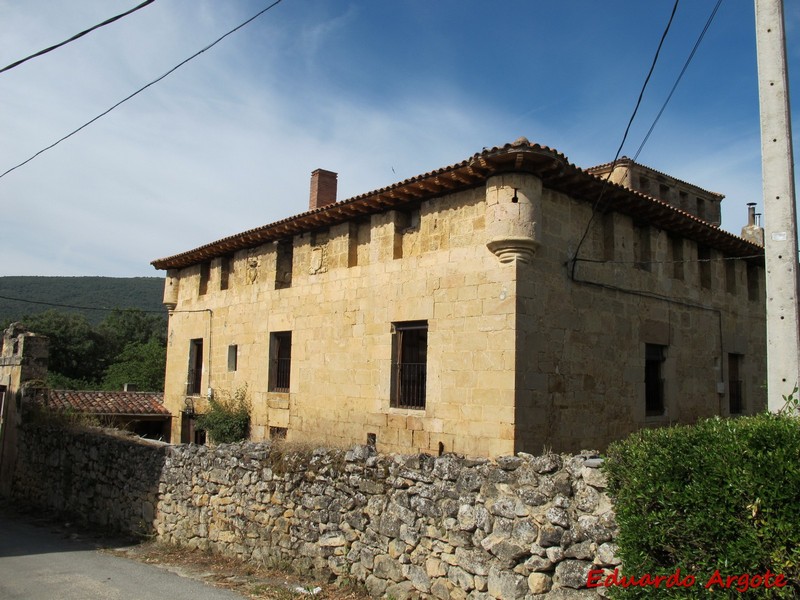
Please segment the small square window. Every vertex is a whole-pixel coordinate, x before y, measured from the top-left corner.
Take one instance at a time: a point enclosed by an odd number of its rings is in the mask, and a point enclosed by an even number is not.
[[[284,427],[279,427],[269,426],[269,434],[270,440],[285,440],[287,436],[288,429]]]

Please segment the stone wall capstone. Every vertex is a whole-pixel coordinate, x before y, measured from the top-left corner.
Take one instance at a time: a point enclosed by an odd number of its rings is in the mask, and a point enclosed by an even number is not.
[[[488,460],[449,455],[381,455],[369,446],[356,446],[348,450],[303,448],[269,443],[241,443],[213,447],[190,445],[173,446],[98,431],[74,431],[25,425],[22,432],[13,492],[14,501],[64,513],[119,532],[153,535],[165,543],[213,551],[259,563],[289,565],[363,583],[374,597],[485,600],[597,598],[600,594],[586,586],[589,569],[615,569],[617,527],[597,453],[520,455]]]

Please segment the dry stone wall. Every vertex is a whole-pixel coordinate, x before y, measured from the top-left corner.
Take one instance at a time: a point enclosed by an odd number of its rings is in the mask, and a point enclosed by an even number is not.
[[[614,540],[617,530],[598,456],[588,452],[577,455],[509,456],[490,461],[450,455],[378,455],[371,446],[358,446],[349,450],[297,449],[262,442],[216,446],[170,446],[93,433],[73,433],[29,428],[24,432],[14,489],[17,501],[68,512],[94,523],[136,533],[154,533],[165,542],[192,548],[208,549],[252,561],[283,564],[362,582],[374,597],[464,599],[596,598],[595,590],[585,589],[589,569],[617,567]]]

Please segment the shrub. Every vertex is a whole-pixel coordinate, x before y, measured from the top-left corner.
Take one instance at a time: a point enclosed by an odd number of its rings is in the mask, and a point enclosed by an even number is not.
[[[681,576],[693,575],[697,582],[689,588],[617,587],[611,588],[613,598],[687,597],[742,597],[737,588],[745,584],[741,577],[724,590],[715,585],[713,595],[705,587],[717,570],[727,583],[727,576],[784,574],[787,587],[766,589],[762,587],[745,592],[747,598],[800,598],[800,422],[796,416],[763,414],[752,417],[704,420],[695,425],[643,430],[610,447],[605,465],[620,530],[618,541],[625,576],[670,575],[680,568]]]
[[[250,403],[247,396],[247,385],[239,388],[232,394],[226,391],[219,391],[209,401],[209,408],[207,412],[197,417],[197,427],[207,431],[214,443],[232,443],[247,439],[249,435],[250,413]]]

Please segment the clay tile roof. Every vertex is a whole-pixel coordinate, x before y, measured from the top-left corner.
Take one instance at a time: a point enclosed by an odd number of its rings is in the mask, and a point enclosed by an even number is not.
[[[70,410],[81,413],[88,413],[97,415],[154,416],[170,416],[170,412],[163,406],[163,394],[154,392],[96,391],[49,390],[48,395],[48,406],[55,410]]]
[[[609,162],[587,168],[586,171],[593,174],[606,171],[613,165],[619,166],[634,165],[639,167],[656,175],[660,175],[671,179],[688,187],[697,189],[717,197],[721,200],[725,198],[724,194],[705,189],[697,185],[675,177],[669,174],[635,161],[626,156],[622,156],[615,162]]]
[[[591,204],[603,193],[605,209],[620,212],[717,249],[730,255],[744,257],[763,257],[763,248],[718,228],[668,204],[618,184],[605,182],[603,178],[571,163],[564,154],[521,137],[511,143],[482,150],[464,161],[410,178],[382,188],[221,239],[182,253],[150,262],[157,269],[180,269],[240,250],[257,247],[262,244],[290,239],[294,235],[318,230],[370,214],[417,205],[425,200],[481,186],[493,175],[511,172],[530,173],[540,178],[545,186]]]

